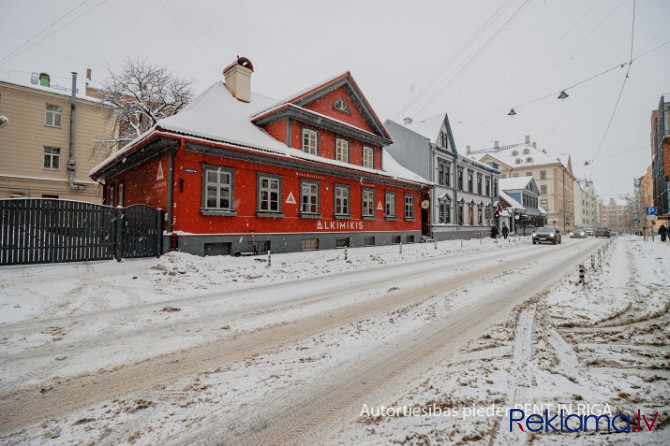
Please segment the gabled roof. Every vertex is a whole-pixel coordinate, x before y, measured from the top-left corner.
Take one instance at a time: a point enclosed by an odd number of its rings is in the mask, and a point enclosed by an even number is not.
[[[345,72],[302,91],[283,100],[274,103],[270,107],[251,116],[253,122],[262,126],[291,115],[298,115],[306,118],[313,117],[324,127],[338,132],[338,127],[349,128],[348,130],[357,130],[364,133],[368,132],[336,119],[331,116],[326,116],[307,109],[305,106],[340,88],[344,89],[373,131],[372,136],[358,135],[364,140],[383,146],[391,143],[391,137],[354,80],[350,72]]]
[[[522,177],[505,178],[499,180],[499,188],[501,191],[516,190],[524,190],[533,180],[533,176],[524,176]]]
[[[509,166],[511,168],[528,167],[560,163],[571,171],[571,167],[569,167],[569,154],[562,155],[563,158],[552,157],[543,151],[538,149],[532,145],[523,143],[524,144],[517,144],[488,149],[472,151],[469,156],[476,159],[481,160],[488,156],[497,160],[502,164]]]
[[[521,204],[506,193],[500,189],[499,194],[500,198],[501,198],[506,201],[510,208],[514,209],[515,210],[525,211],[526,210]]]
[[[383,170],[374,169],[309,154],[298,149],[291,148],[273,137],[252,122],[251,117],[271,108],[278,100],[251,92],[250,102],[239,101],[230,92],[223,81],[217,81],[177,114],[161,120],[151,129],[125,146],[92,169],[89,174],[94,177],[103,177],[114,165],[132,157],[135,162],[169,148],[175,148],[165,138],[172,134],[184,135],[196,141],[220,143],[232,148],[275,155],[276,156],[303,160],[396,179],[431,184],[431,183],[401,166],[386,153],[383,153]]]
[[[447,113],[442,114],[438,114],[420,121],[413,121],[403,124],[405,127],[429,139],[433,143],[439,145],[440,139],[440,132],[444,126],[448,138],[449,144],[447,148],[452,150],[456,154],[458,153]]]

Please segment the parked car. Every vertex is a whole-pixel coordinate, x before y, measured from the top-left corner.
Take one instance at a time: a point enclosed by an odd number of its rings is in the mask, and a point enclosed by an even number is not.
[[[553,227],[541,227],[532,233],[532,244],[544,243],[561,244],[561,236],[560,231]]]
[[[597,227],[594,233],[594,236],[597,237],[605,237],[610,238],[610,231],[605,227]]]
[[[594,236],[594,232],[593,228],[585,228],[585,230],[587,237],[590,236]]]
[[[569,235],[570,238],[586,238],[587,236],[585,228],[577,227],[572,230]]]

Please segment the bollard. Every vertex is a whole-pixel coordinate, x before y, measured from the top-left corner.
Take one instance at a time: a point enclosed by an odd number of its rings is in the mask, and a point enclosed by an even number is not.
[[[591,266],[592,270],[595,270],[595,255],[591,255]]]
[[[434,244],[434,249],[437,250],[437,241],[435,241]]]
[[[399,245],[399,253],[402,254],[402,242],[400,242]]]
[[[584,277],[584,273],[585,269],[583,264],[579,264],[579,283],[583,285],[585,282]]]
[[[344,248],[344,260],[346,261],[348,260],[347,247],[346,245]]]
[[[463,248],[463,240],[461,240],[461,248]]]
[[[271,266],[271,252],[272,251],[268,250],[268,258],[266,268],[270,268]]]

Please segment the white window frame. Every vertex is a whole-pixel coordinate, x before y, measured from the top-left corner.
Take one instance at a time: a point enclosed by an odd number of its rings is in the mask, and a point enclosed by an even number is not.
[[[414,209],[414,196],[410,194],[405,194],[404,199],[404,211],[405,219],[408,220],[414,220],[415,216]]]
[[[56,147],[48,146],[44,146],[43,155],[43,168],[51,170],[60,170],[60,148]]]
[[[257,209],[259,213],[268,213],[277,214],[282,212],[282,191],[282,178],[279,176],[267,174],[258,174],[258,190]],[[267,181],[267,185],[263,184]]]
[[[227,168],[220,166],[203,166],[203,174],[202,209],[209,211],[234,212],[234,169]],[[222,200],[228,200],[227,206],[221,206]],[[210,198],[214,199],[214,205],[210,205]],[[214,193],[212,197],[210,191]],[[214,175],[214,179],[210,174]]]
[[[314,155],[318,155],[318,132],[312,129],[306,128],[302,128],[302,151]]]
[[[320,202],[319,191],[320,187],[318,182],[310,181],[302,181],[300,187],[301,187],[300,191],[300,212],[304,215],[320,215]]]
[[[387,191],[385,194],[385,218],[396,218],[396,196],[395,192],[391,192]]]
[[[62,128],[62,107],[57,105],[50,104],[46,104],[45,126],[48,126]]]
[[[334,196],[335,216],[350,216],[350,190],[349,186],[339,185],[335,185],[334,190]]]
[[[374,168],[374,150],[373,148],[368,146],[364,146],[363,149],[363,166],[367,168]]]
[[[347,163],[349,162],[349,142],[342,138],[336,138],[336,148],[335,159],[339,161]]]
[[[362,216],[370,218],[370,217],[374,217],[375,213],[375,208],[374,199],[375,193],[374,189],[364,188],[362,190]]]

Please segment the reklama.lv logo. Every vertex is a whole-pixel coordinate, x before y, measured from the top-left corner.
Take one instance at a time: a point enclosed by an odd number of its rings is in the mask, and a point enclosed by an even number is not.
[[[514,431],[516,425],[520,431],[526,432],[526,429],[531,432],[585,432],[589,431],[589,422],[593,421],[590,430],[598,432],[602,421],[607,423],[607,432],[641,432],[643,427],[640,420],[643,420],[648,430],[651,431],[658,417],[658,411],[654,416],[650,424],[645,415],[641,415],[641,411],[638,408],[637,415],[637,427],[634,423],[631,429],[631,415],[617,414],[611,417],[607,414],[597,415],[570,414],[566,416],[563,409],[559,413],[550,418],[548,409],[544,411],[544,415],[533,413],[526,417],[524,411],[520,409],[510,409],[510,432]]]

